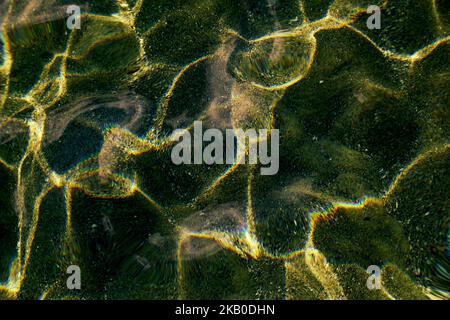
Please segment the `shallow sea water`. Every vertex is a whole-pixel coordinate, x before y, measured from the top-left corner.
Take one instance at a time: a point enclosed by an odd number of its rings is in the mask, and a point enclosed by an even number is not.
[[[449,299],[450,283],[450,2],[446,0],[236,0],[98,0],[94,1],[32,0],[0,1],[1,38],[0,43],[0,299]],[[279,130],[279,169],[276,175],[261,175],[261,164],[242,163],[175,165],[171,157],[177,129],[193,132],[195,121],[202,121],[204,129]],[[80,268],[82,291],[67,288],[67,268],[74,265]],[[381,29],[368,29],[369,5],[381,7]],[[67,7],[74,4],[80,6],[80,29],[69,29]],[[381,270],[379,290],[368,289],[368,267],[377,266]]]

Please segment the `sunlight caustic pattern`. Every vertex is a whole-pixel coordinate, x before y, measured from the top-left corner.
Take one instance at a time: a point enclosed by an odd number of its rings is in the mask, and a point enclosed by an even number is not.
[[[444,0],[239,0],[126,0],[70,1],[81,8],[81,29],[66,29],[68,0],[27,1],[11,0],[0,3],[2,29],[0,66],[0,298],[9,299],[178,299],[448,299],[450,287],[449,234],[450,210],[450,3]],[[258,165],[239,164],[174,166],[169,155],[176,141],[173,131],[181,128],[191,131],[196,120],[201,120],[205,129],[280,129],[280,170],[276,176],[260,176]],[[66,269],[71,265],[81,266],[82,290],[68,290]],[[369,291],[366,284],[370,264],[382,267],[382,289]],[[376,31],[366,28],[370,4],[382,8],[382,28]]]

